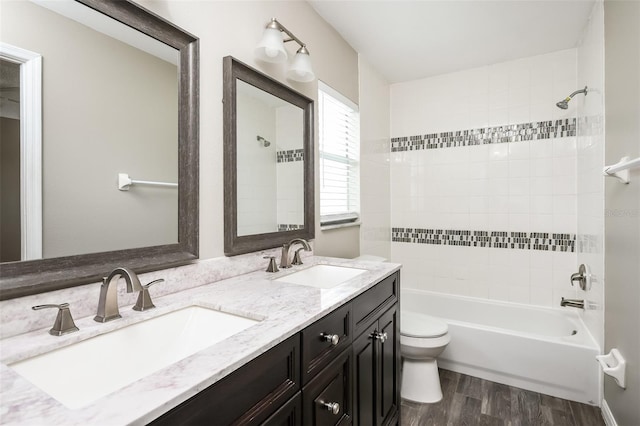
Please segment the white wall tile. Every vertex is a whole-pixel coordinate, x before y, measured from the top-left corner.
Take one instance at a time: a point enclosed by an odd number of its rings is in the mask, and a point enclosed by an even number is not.
[[[509,225],[508,227],[509,231],[520,232],[524,231],[526,232],[531,229],[530,220],[530,215],[527,213],[523,214],[509,214]]]
[[[553,197],[549,195],[531,195],[531,213],[535,215],[541,214],[544,215],[548,215],[553,214]]]
[[[575,233],[577,229],[576,167],[577,137],[564,137],[556,139],[481,145],[407,152],[397,156],[400,161],[391,165],[392,226],[498,231]],[[576,89],[576,49],[562,51],[391,86],[391,137],[477,128],[575,117],[578,102],[572,102],[568,111],[556,109],[555,103]],[[548,306],[556,303],[553,282],[575,263],[575,255],[528,250],[406,244],[413,247],[410,260],[415,272],[428,263],[430,270],[426,273],[435,281],[423,285],[438,291]],[[484,267],[482,276],[476,272]]]
[[[490,230],[501,231],[507,230],[509,215],[505,213],[493,213],[489,215]]]
[[[507,124],[509,123],[509,108],[503,107],[495,108],[491,107],[489,111],[489,126],[495,126]]]
[[[511,179],[515,178],[515,179],[527,177],[527,179],[530,175],[530,159],[509,159],[509,176]]]
[[[553,214],[530,214],[530,220],[531,230],[535,232],[540,232],[551,231],[553,228]]]
[[[503,143],[497,144],[490,144],[488,153],[489,155],[489,160],[493,162],[506,161],[509,157],[509,144]]]
[[[509,300],[510,302],[526,304],[530,303],[530,296],[529,294],[530,290],[528,285],[526,286],[522,286],[509,288]]]
[[[553,176],[553,164],[552,159],[546,158],[530,158],[530,176],[535,177],[548,177]]]

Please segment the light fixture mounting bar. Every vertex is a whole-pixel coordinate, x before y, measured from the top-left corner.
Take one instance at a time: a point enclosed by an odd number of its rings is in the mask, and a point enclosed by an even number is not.
[[[266,28],[271,28],[276,29],[286,34],[291,38],[287,39],[284,39],[283,42],[296,41],[302,48],[306,48],[306,44],[299,39],[283,25],[275,18],[271,18],[271,22],[267,26]]]

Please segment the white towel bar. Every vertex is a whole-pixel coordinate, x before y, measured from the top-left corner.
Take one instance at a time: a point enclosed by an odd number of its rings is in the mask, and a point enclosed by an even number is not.
[[[630,176],[629,169],[640,168],[640,157],[632,160],[627,156],[625,156],[616,164],[604,167],[603,173],[605,176],[609,176],[614,177],[618,179],[622,182],[626,184],[630,183]]]
[[[153,181],[135,180],[131,179],[128,174],[124,173],[118,173],[118,189],[122,191],[128,191],[130,187],[135,184],[139,184],[146,185],[167,187],[178,188],[178,183],[158,182]]]

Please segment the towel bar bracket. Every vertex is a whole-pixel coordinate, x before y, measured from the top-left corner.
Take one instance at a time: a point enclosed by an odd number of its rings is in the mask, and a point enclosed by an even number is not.
[[[135,180],[130,178],[128,174],[124,173],[118,173],[118,189],[121,191],[128,191],[132,185],[138,184],[154,186],[178,188],[178,183],[161,182],[151,181]]]

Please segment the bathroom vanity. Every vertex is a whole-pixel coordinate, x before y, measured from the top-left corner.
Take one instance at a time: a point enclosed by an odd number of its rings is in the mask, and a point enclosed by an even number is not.
[[[152,425],[201,424],[335,425],[339,424],[374,425],[397,424],[400,397],[399,378],[400,361],[398,307],[399,273],[395,273],[376,284],[364,293],[331,312],[233,373],[154,421]]]
[[[75,318],[80,331],[60,337],[51,336],[43,329],[4,339],[0,368],[2,408],[0,418],[3,424],[31,424],[45,421],[60,424],[249,424],[326,425],[331,424],[386,425],[398,423],[400,397],[399,298],[399,265],[313,256],[305,259],[305,264],[275,273],[256,271],[153,299],[157,309],[139,313],[121,305],[122,318],[106,324],[96,323],[91,317]],[[255,324],[214,344],[79,407],[71,408],[31,383],[12,368],[16,362],[126,329],[191,306],[197,306],[253,319]],[[361,273],[331,288],[320,288],[287,282],[288,277],[318,266],[332,266],[357,269]],[[150,359],[126,348],[114,348],[112,352],[124,351],[132,362],[139,358]]]

